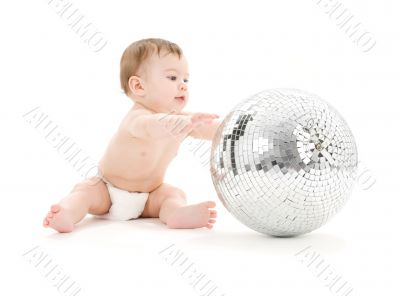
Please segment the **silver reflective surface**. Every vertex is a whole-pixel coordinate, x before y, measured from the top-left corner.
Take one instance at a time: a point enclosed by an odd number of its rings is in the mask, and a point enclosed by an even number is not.
[[[317,96],[300,90],[290,89],[274,89],[264,91],[242,101],[226,116],[213,140],[211,152],[211,172],[214,185],[220,199],[229,212],[245,225],[256,231],[277,236],[291,236],[309,232],[321,226],[343,206],[349,196],[356,177],[357,165],[357,152],[355,142],[349,127],[337,111]]]

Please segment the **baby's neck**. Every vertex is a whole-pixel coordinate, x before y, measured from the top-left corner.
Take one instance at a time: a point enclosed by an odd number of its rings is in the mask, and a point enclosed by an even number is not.
[[[153,113],[159,113],[147,107],[146,106],[139,102],[134,102],[134,104],[132,108],[134,110],[145,110],[149,111]]]

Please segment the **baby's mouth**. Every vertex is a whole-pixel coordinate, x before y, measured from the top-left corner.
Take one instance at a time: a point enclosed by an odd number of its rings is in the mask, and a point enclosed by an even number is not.
[[[183,102],[185,100],[185,96],[178,96],[180,97],[176,97],[174,98]]]

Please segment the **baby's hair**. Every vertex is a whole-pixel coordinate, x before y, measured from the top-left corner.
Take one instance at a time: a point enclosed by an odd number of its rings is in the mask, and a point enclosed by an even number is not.
[[[168,53],[177,55],[180,59],[183,54],[181,48],[176,44],[166,40],[158,38],[149,38],[147,39],[142,39],[134,42],[125,49],[121,58],[120,65],[120,77],[121,87],[126,95],[129,95],[129,87],[128,82],[130,77],[137,74],[139,68],[148,57],[150,57],[155,51],[159,55],[162,50],[164,50]]]

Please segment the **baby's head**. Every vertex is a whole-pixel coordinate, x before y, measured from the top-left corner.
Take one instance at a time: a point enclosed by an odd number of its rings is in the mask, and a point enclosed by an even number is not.
[[[182,110],[188,102],[189,96],[187,84],[189,76],[187,60],[179,46],[174,43],[161,39],[151,39],[138,40],[127,47],[122,56],[120,66],[120,74],[121,86],[126,95],[135,102],[155,112],[170,113],[176,113]]]

